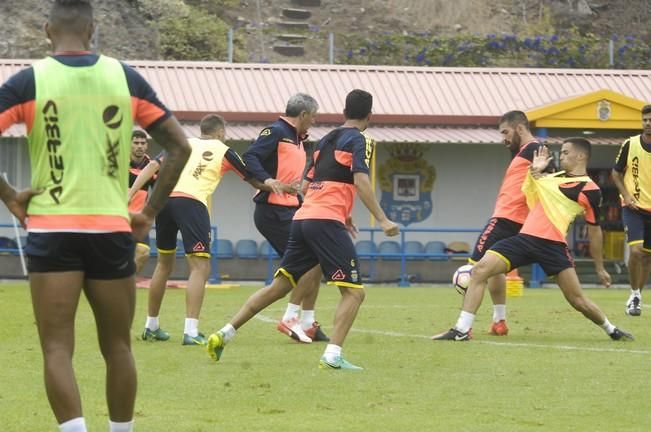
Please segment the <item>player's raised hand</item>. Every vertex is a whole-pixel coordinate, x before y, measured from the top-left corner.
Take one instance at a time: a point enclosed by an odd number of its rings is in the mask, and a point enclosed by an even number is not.
[[[383,230],[385,235],[388,236],[395,236],[399,234],[399,225],[394,222],[388,219],[385,220],[381,222],[380,221],[380,225]]]
[[[554,158],[550,154],[549,150],[546,146],[542,146],[535,150],[531,166],[532,175],[535,177],[540,175],[546,169],[549,164]]]

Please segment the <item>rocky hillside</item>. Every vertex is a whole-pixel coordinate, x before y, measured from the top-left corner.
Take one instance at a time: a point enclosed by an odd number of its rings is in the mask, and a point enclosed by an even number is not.
[[[468,33],[514,33],[532,31],[551,20],[556,28],[563,29],[575,24],[586,33],[632,35],[648,39],[651,19],[651,1],[643,0],[347,0],[228,0],[228,7],[219,12],[222,18],[235,29],[235,34],[240,43],[237,58],[243,61],[298,62],[321,63],[328,61],[328,33],[335,34],[335,47],[340,35],[357,35],[361,38],[388,32],[425,32],[443,34]],[[96,44],[102,52],[126,59],[157,59],[162,57],[159,30],[160,18],[165,14],[182,13],[175,6],[189,4],[196,8],[205,3],[199,0],[98,0],[94,2],[98,26]],[[47,52],[48,46],[42,27],[46,17],[49,2],[38,0],[0,1],[0,58],[38,58]],[[282,48],[292,45],[303,46],[302,51]],[[302,6],[309,3],[321,5],[317,6]]]

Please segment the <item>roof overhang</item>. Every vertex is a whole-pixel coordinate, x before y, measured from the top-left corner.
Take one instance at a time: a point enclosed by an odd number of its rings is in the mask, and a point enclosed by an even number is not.
[[[641,129],[641,110],[646,102],[606,89],[597,91],[572,97],[537,108],[530,110],[526,113],[529,120],[537,128],[601,129],[620,130],[630,130]]]

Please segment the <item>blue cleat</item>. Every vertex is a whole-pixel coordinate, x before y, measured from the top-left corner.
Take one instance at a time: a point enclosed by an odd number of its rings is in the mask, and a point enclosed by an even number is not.
[[[159,328],[153,331],[148,328],[145,328],[140,338],[145,341],[167,341],[170,337],[169,333]]]
[[[183,338],[182,345],[197,345],[204,346],[208,343],[207,342],[204,335],[202,333],[198,333],[197,337],[193,337],[189,335],[184,333]]]
[[[363,368],[355,365],[351,363],[346,360],[341,356],[336,357],[333,361],[328,361],[325,356],[322,356],[319,362],[319,369],[346,370],[363,370]]]

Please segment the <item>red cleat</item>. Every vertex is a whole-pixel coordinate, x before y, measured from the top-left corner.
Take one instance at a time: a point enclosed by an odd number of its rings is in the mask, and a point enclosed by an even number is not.
[[[496,336],[504,336],[508,335],[509,330],[506,324],[506,320],[501,320],[497,322],[494,322],[491,326],[490,330],[490,334]]]

